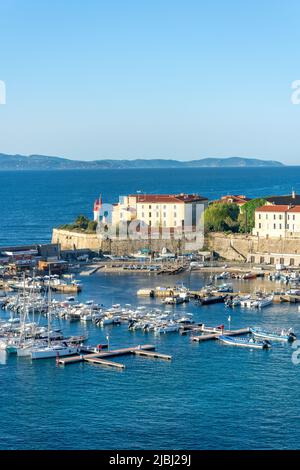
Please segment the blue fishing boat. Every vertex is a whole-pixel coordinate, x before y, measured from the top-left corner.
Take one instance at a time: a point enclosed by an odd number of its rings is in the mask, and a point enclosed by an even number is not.
[[[297,338],[292,329],[293,328],[287,329],[289,330],[283,329],[279,331],[271,331],[265,330],[261,328],[251,328],[250,330],[251,332],[256,338],[277,341],[292,342],[296,340]]]
[[[249,338],[238,338],[229,336],[221,335],[218,338],[222,343],[234,346],[245,347],[253,349],[267,349],[271,348],[271,346],[270,342],[266,340],[260,341],[256,341],[252,336],[249,340]]]

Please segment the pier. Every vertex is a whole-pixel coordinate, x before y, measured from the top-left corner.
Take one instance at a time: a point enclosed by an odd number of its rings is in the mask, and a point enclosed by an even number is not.
[[[220,335],[225,336],[239,336],[247,334],[251,333],[250,332],[250,327],[234,330],[223,330],[215,328],[204,327],[201,331],[202,331],[206,334],[194,336],[191,336],[191,340],[195,342],[202,342],[202,341],[218,339]]]
[[[124,348],[103,352],[87,354],[61,358],[57,358],[58,364],[65,365],[86,361],[87,362],[123,369],[125,368],[125,365],[112,361],[106,359],[108,358],[122,356],[132,354],[147,357],[162,359],[167,360],[171,360],[172,356],[155,352],[155,345],[140,345],[138,346]]]

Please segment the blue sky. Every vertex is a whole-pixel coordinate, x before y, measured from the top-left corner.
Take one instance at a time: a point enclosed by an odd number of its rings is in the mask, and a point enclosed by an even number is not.
[[[211,156],[245,156],[279,160],[292,164],[299,164],[300,146],[300,106],[291,104],[291,83],[300,78],[300,30],[299,25],[300,3],[296,1],[256,0],[249,1],[153,0],[149,1],[123,0],[0,0],[0,79],[6,82],[7,103],[0,106],[0,152],[9,153],[61,155],[76,159],[159,157],[187,160]]]

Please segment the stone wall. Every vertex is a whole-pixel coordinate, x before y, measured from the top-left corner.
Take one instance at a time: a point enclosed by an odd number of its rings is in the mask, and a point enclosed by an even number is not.
[[[300,238],[294,238],[278,239],[272,238],[261,238],[252,235],[234,234],[210,233],[206,238],[206,246],[209,250],[214,251],[224,258],[230,260],[237,260],[239,261],[247,259],[250,253],[260,253],[264,254],[268,253],[289,254],[300,254]]]
[[[276,239],[258,238],[258,236],[237,234],[211,233],[205,237],[205,248],[216,253],[223,258],[229,260],[245,261],[250,253],[257,253],[300,254],[300,239],[294,239],[290,238],[284,239]],[[64,230],[53,229],[52,243],[60,243],[62,250],[83,249],[90,249],[96,252],[100,250],[111,253],[115,255],[123,255],[135,252],[142,248],[148,248],[153,251],[160,252],[163,247],[167,248],[171,251],[176,253],[185,252],[184,242],[176,240],[150,240],[146,241],[138,240],[111,240],[101,241],[96,234],[88,234],[72,232]]]
[[[143,240],[100,240],[96,234],[88,234],[58,229],[53,229],[52,239],[52,243],[59,243],[62,250],[87,249],[97,252],[100,250],[116,255],[124,255],[137,252],[139,249],[148,248],[152,251],[159,252],[164,247],[175,253],[184,250],[184,244],[179,240],[147,240],[146,242]]]

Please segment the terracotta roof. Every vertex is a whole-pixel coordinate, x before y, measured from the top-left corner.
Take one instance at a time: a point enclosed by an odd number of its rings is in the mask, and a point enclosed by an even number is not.
[[[300,205],[296,205],[294,206],[289,208],[287,212],[300,212]]]
[[[289,206],[287,205],[265,205],[258,208],[256,208],[256,212],[287,212],[289,208]]]
[[[216,201],[217,202],[221,202],[225,201],[229,199],[233,200],[236,204],[244,204],[249,201],[251,200],[251,199],[243,195],[224,195],[226,196],[222,196],[220,200]]]
[[[183,203],[196,202],[207,201],[207,198],[194,194],[152,194],[154,195],[148,194],[133,194],[128,197],[136,197],[136,202],[139,203]]]
[[[292,205],[266,205],[256,209],[256,212],[287,212],[291,213],[296,212],[300,212],[300,205],[290,206]]]

